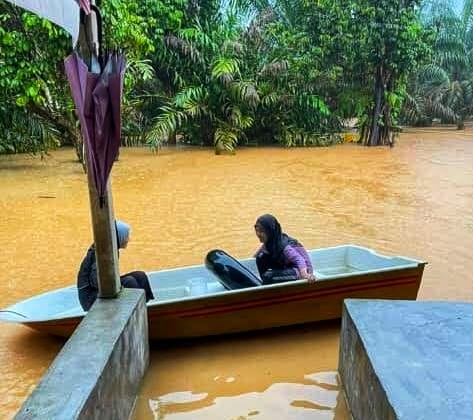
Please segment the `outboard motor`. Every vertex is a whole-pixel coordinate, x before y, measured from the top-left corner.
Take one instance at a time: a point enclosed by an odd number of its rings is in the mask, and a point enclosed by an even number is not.
[[[205,262],[206,267],[216,275],[218,279],[226,289],[231,290],[260,286],[262,284],[260,279],[247,268],[234,258],[222,250],[212,250],[206,255]]]

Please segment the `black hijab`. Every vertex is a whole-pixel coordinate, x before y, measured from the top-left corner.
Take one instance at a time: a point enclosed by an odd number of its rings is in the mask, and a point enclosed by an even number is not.
[[[262,227],[267,237],[267,241],[265,242],[265,246],[271,258],[276,262],[280,260],[282,252],[287,245],[301,246],[297,240],[288,236],[287,234],[283,233],[279,222],[272,214],[264,214],[257,219],[256,224]]]

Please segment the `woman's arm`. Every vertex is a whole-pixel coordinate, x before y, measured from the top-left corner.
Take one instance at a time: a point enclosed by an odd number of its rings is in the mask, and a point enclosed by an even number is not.
[[[88,250],[86,255],[81,264],[78,275],[78,283],[79,287],[84,287],[85,285],[89,285],[95,288],[98,288],[97,281],[95,262],[95,251],[94,247],[90,247]]]
[[[297,268],[300,273],[303,270],[307,270],[307,267],[305,262],[303,258],[292,245],[288,245],[284,248],[283,253],[285,257],[285,258],[289,263],[291,267]]]
[[[315,276],[310,272],[304,259],[302,255],[291,245],[287,245],[284,249],[284,254],[288,262],[300,272],[300,278],[304,278],[309,280],[309,282],[315,282]]]
[[[260,247],[253,256],[255,259],[260,253],[265,251],[265,247],[266,246],[262,245]]]

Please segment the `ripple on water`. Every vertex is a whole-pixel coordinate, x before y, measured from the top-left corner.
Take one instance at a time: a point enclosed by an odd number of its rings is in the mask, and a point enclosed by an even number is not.
[[[337,372],[322,372],[305,376],[312,381],[321,382],[316,384],[284,383],[274,383],[262,392],[250,392],[238,395],[217,397],[211,400],[205,400],[207,393],[177,392],[165,395],[148,401],[149,408],[154,419],[170,420],[179,419],[206,419],[245,419],[249,418],[278,420],[291,419],[311,419],[322,420],[335,418],[337,405],[339,412],[344,404],[337,383]],[[200,400],[206,403],[197,407],[194,403]]]

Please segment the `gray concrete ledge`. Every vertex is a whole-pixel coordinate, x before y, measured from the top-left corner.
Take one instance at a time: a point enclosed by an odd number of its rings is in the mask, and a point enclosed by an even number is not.
[[[473,303],[408,301],[370,300],[347,299],[344,303],[340,342],[339,372],[354,420],[471,420],[473,416]]]
[[[97,299],[92,308],[58,355],[36,388],[16,415],[16,420],[33,419],[63,420],[80,419],[128,419],[133,408],[135,397],[149,363],[148,322],[143,290],[131,289],[124,289],[118,299]]]

